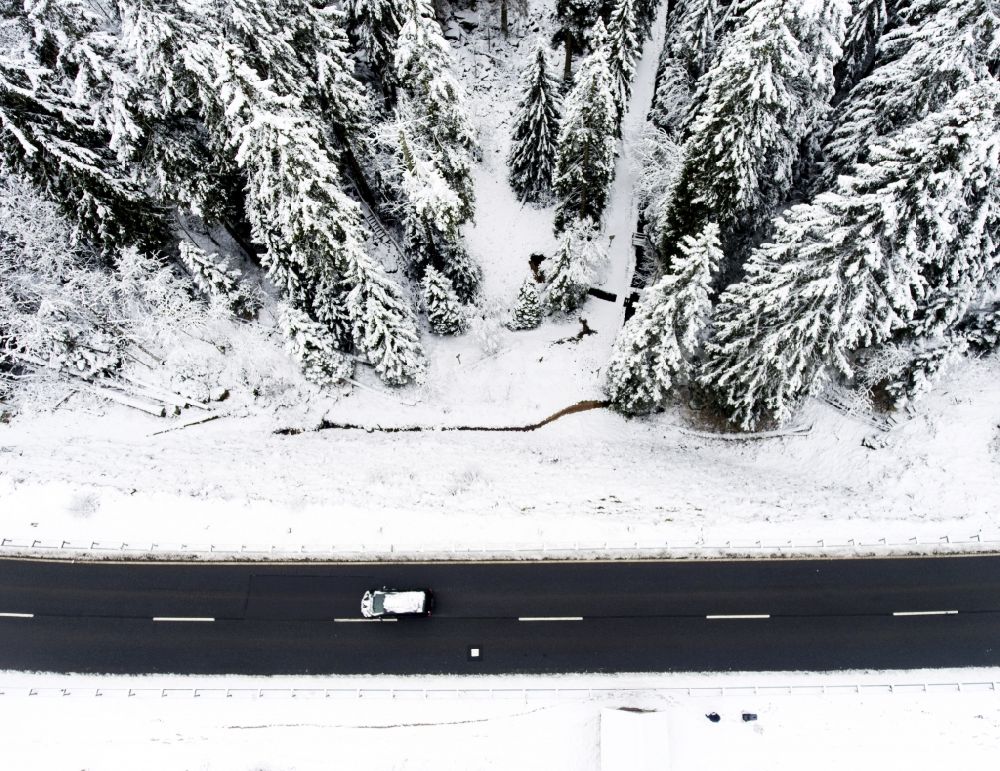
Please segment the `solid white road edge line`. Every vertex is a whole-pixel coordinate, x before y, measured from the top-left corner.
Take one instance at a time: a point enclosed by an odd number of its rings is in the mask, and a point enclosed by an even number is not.
[[[937,610],[935,611],[917,611],[893,612],[892,616],[922,616],[945,615],[957,615],[959,610]]]
[[[33,618],[35,614],[29,613],[20,613],[0,612],[0,617],[9,618]]]
[[[584,617],[578,616],[570,617],[518,617],[518,621],[524,622],[547,621],[582,621]]]
[[[399,620],[395,618],[334,618],[333,623],[378,623],[395,622]]]
[[[153,622],[214,622],[216,618],[212,617],[153,617]]]
[[[731,615],[708,615],[704,618],[710,620],[748,619],[769,619],[771,614],[733,614]]]

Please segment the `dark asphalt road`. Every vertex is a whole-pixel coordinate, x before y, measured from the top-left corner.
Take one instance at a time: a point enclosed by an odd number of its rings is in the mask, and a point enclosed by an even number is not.
[[[1000,666],[1000,556],[929,559],[562,563],[228,564],[82,563],[0,560],[0,669],[125,673],[537,673],[592,671],[764,670]],[[401,588],[431,587],[438,598],[435,616],[387,623],[357,623],[362,591],[383,585]],[[518,620],[530,617],[582,618],[578,620]],[[210,621],[152,620],[162,618],[214,618]],[[482,649],[479,659],[470,659],[470,646]],[[768,616],[764,618],[708,618],[733,615]],[[893,615],[943,611],[940,615]]]

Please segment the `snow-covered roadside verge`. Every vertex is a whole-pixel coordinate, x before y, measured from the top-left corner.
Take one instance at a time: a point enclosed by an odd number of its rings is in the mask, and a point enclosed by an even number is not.
[[[531,433],[462,432],[376,433],[330,430],[280,436],[273,432],[286,421],[234,417],[156,436],[164,422],[123,411],[97,415],[60,411],[0,425],[0,536],[26,548],[105,545],[121,555],[123,542],[144,555],[169,556],[186,544],[198,557],[232,556],[221,552],[260,552],[337,558],[478,556],[544,556],[632,555],[707,556],[724,553],[756,555],[823,552],[829,555],[979,549],[1000,538],[1000,406],[996,383],[1000,362],[994,359],[968,362],[923,403],[920,415],[886,435],[817,402],[804,415],[812,433],[758,441],[728,441],[691,433],[689,424],[670,412],[649,421],[628,421],[603,409],[572,415]]]
[[[10,768],[163,769],[185,768],[251,770],[355,768],[376,769],[532,769],[600,770],[602,710],[628,708],[663,712],[669,730],[659,739],[660,767],[677,771],[736,767],[747,770],[880,768],[937,769],[958,763],[964,769],[993,769],[1000,744],[1000,701],[995,670],[932,671],[819,674],[766,674],[464,678],[120,678],[0,673],[0,747]],[[744,723],[743,713],[756,714],[756,720]],[[716,724],[705,717],[714,712],[720,717]]]

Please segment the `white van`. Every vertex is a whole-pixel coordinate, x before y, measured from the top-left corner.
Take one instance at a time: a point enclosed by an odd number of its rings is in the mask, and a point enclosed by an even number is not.
[[[433,594],[428,590],[396,590],[383,588],[379,590],[370,590],[365,592],[361,601],[361,613],[366,618],[376,618],[402,616],[430,616],[433,609],[434,603]]]

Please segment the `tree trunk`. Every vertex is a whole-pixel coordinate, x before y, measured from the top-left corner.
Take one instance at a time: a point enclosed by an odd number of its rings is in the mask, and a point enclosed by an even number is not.
[[[507,39],[509,34],[508,9],[508,0],[501,0],[500,9],[500,25],[502,34],[505,39]]]
[[[572,42],[570,36],[566,34],[565,41],[565,54],[563,80],[564,86],[568,86],[570,84],[572,77],[572,57],[573,53],[572,48]]]

